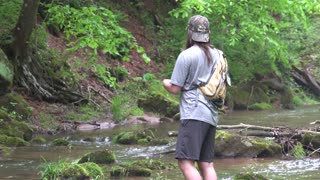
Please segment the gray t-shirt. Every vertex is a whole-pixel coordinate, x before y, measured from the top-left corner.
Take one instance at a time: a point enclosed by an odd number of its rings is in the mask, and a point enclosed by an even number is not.
[[[217,126],[218,120],[218,112],[216,107],[211,105],[205,98],[197,89],[198,85],[205,83],[209,78],[211,73],[212,67],[215,63],[208,64],[204,52],[196,45],[195,45],[181,52],[178,57],[171,77],[171,83],[178,86],[182,87],[182,92],[180,98],[180,120],[191,119],[196,120],[203,121],[212,125]],[[213,61],[218,61],[222,55],[222,51],[215,48],[209,50],[213,58]]]

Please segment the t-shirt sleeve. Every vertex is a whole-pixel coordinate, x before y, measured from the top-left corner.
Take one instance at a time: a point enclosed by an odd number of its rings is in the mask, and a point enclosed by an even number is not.
[[[181,52],[177,59],[175,64],[173,72],[171,78],[171,83],[178,86],[183,87],[187,78],[188,74],[188,70],[189,66],[187,62],[185,57],[184,56]]]

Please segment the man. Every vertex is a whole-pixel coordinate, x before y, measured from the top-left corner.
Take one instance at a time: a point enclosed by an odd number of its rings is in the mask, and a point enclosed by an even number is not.
[[[188,36],[186,43],[186,49],[180,53],[176,61],[174,69],[172,74],[171,79],[163,79],[163,85],[167,91],[174,94],[181,93],[180,100],[180,124],[176,147],[176,158],[178,161],[179,166],[186,180],[198,180],[202,179],[209,180],[216,180],[217,176],[213,166],[214,150],[214,144],[217,122],[218,124],[218,112],[217,107],[208,101],[197,89],[199,86],[203,86],[209,79],[213,68],[222,56],[223,52],[213,47],[210,42],[210,34],[208,18],[198,15],[190,17],[187,28]],[[199,172],[195,166],[196,161],[201,172]]]

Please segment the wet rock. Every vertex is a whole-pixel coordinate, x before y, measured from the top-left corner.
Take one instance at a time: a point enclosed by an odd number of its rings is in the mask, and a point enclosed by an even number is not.
[[[250,158],[263,157],[270,157],[281,156],[282,149],[280,145],[270,140],[265,139],[256,137],[241,136],[237,134],[227,133],[229,132],[223,131],[217,131],[215,146],[215,155],[219,157],[246,157]]]
[[[168,117],[172,117],[178,113],[179,111],[179,102],[176,100],[166,96],[164,94],[158,93],[151,93],[142,98],[141,97],[138,101],[138,106],[143,108],[145,110],[150,112],[154,112],[162,114]]]
[[[79,124],[76,128],[76,130],[83,131],[88,131],[93,130],[100,129],[100,127],[96,125],[86,124]]]
[[[138,167],[134,167],[128,168],[120,166],[115,166],[112,168],[112,172],[111,170],[110,175],[115,177],[130,176],[137,176],[150,177],[151,175],[152,170],[151,170],[147,168]]]
[[[262,175],[253,173],[241,173],[237,174],[234,178],[234,180],[268,180],[267,178]]]
[[[113,167],[110,172],[111,176],[121,177],[122,176],[140,176],[147,177],[151,176],[152,171],[155,170],[174,169],[178,166],[178,165],[169,163],[170,164],[165,164],[164,162],[160,160],[151,159],[145,158],[147,159],[136,160],[132,162],[125,162],[119,165]]]
[[[52,145],[57,146],[68,146],[70,144],[69,141],[65,140],[67,139],[61,138],[56,138],[58,139],[54,139],[52,143]]]
[[[71,133],[69,132],[74,132],[76,128],[74,127],[77,127],[73,124],[69,123],[60,123],[57,129],[57,131]]]
[[[116,158],[114,153],[113,152],[113,151],[106,149],[107,150],[103,150],[92,152],[86,155],[80,159],[78,163],[91,162],[93,162],[99,164],[110,164],[115,162]]]
[[[127,123],[130,124],[153,124],[160,123],[160,118],[146,114],[142,116],[132,116],[128,119]]]
[[[153,129],[152,129],[149,128],[138,131],[136,131],[122,132],[112,138],[112,140],[114,143],[130,145],[134,144],[147,145],[164,145],[169,143],[169,140],[163,139],[157,139],[154,134]]]
[[[162,123],[169,123],[167,122],[171,123],[169,122],[174,122],[174,119],[166,117],[161,117],[159,121]]]

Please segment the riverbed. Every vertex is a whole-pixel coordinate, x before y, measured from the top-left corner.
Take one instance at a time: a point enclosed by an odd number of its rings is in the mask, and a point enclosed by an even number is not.
[[[0,179],[15,179],[17,180],[40,179],[38,166],[45,161],[49,162],[61,160],[75,161],[87,153],[102,149],[109,149],[115,152],[118,163],[144,158],[150,158],[159,159],[168,162],[176,163],[173,153],[162,154],[160,153],[173,151],[175,148],[175,137],[168,137],[168,131],[176,131],[178,127],[178,121],[172,123],[150,124],[119,125],[109,129],[77,132],[73,134],[67,134],[47,137],[48,144],[42,145],[34,145],[26,147],[18,147],[14,149],[9,156],[0,158]],[[268,158],[225,158],[223,159],[216,159],[214,162],[219,179],[226,180],[232,180],[232,177],[241,172],[250,172],[262,174],[271,179],[295,179],[299,180],[304,179],[319,179],[320,175],[320,158],[307,158],[300,160],[291,160]],[[285,126],[293,128],[315,126],[309,124],[320,119],[320,105],[313,105],[298,108],[294,110],[247,111],[236,111],[221,115],[219,124],[224,125],[233,125],[241,123],[274,127],[279,126]],[[154,128],[156,137],[170,138],[170,143],[166,145],[156,146],[122,145],[113,144],[110,139],[112,136],[120,132],[125,131],[146,128]],[[141,177],[127,178],[121,178],[124,180],[139,179],[143,180],[160,178],[176,180],[177,179],[183,179],[180,171],[177,169],[165,170],[153,173],[152,177],[145,178]],[[50,145],[50,141],[58,137],[64,137],[71,141],[72,146],[67,147],[56,147]],[[86,141],[86,139],[96,139],[93,141]],[[108,175],[105,179],[111,179]]]

